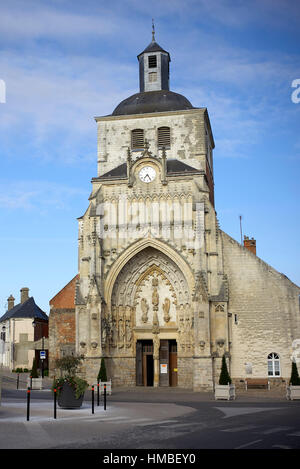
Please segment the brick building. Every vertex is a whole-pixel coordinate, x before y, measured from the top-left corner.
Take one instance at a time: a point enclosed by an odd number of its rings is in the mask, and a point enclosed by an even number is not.
[[[50,307],[49,322],[49,371],[50,375],[55,375],[55,359],[60,358],[66,355],[72,355],[75,351],[75,294],[76,282],[79,276],[77,274],[73,279],[52,298],[49,302]]]

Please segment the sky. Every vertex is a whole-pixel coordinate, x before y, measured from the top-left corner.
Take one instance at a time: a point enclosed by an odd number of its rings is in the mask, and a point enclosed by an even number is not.
[[[300,286],[299,237],[300,102],[300,2],[292,0],[210,0],[93,0],[11,0],[0,4],[0,205],[1,220],[0,241],[1,249],[0,316],[6,311],[8,295],[13,294],[18,304],[20,300],[20,288],[27,286],[38,305],[49,315],[49,300],[77,274],[77,258],[78,218],[85,212],[91,190],[91,178],[97,176],[97,132],[94,117],[111,114],[120,101],[139,91],[137,55],[151,42],[152,17],[155,23],[156,41],[171,54],[170,89],[187,97],[195,107],[207,107],[216,146],[214,152],[215,199],[217,215],[221,229],[240,242],[240,214],[242,218],[242,234],[256,239],[258,256]]]

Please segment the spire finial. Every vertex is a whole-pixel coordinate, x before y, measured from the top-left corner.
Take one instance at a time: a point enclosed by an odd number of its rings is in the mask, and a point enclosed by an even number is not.
[[[154,20],[152,17],[152,42],[155,42],[155,31],[154,24]]]

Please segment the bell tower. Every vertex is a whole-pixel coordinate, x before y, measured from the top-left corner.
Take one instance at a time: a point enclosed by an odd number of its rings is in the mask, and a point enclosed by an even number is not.
[[[146,49],[137,56],[139,63],[140,92],[144,92],[164,90],[169,90],[169,64],[171,60],[168,52],[162,49],[160,45],[155,40],[155,34],[154,25],[152,22],[152,41],[146,48]]]

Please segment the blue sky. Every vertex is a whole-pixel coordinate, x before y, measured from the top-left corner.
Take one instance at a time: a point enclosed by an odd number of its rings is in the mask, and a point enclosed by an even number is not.
[[[5,312],[7,299],[11,292],[19,303],[20,287],[27,286],[41,308],[49,314],[49,301],[77,272],[77,219],[86,210],[91,189],[90,179],[96,175],[96,124],[93,117],[110,114],[119,102],[138,91],[138,68],[136,56],[151,42],[151,21],[154,17],[157,42],[171,54],[170,90],[184,94],[195,107],[207,107],[216,144],[214,156],[216,210],[221,228],[234,238],[240,240],[239,215],[243,217],[243,234],[257,239],[257,255],[300,286],[299,234],[300,104],[292,101],[292,81],[300,78],[300,3],[293,0],[163,0],[113,0],[109,2],[90,0],[11,0],[0,4],[0,79],[6,83],[6,103],[0,103],[0,194],[1,226],[0,236],[1,254],[0,316]]]

